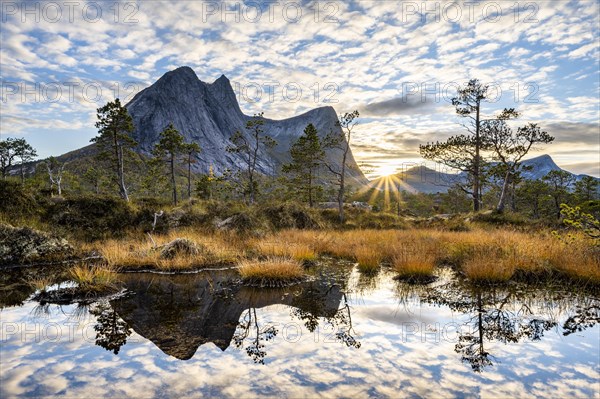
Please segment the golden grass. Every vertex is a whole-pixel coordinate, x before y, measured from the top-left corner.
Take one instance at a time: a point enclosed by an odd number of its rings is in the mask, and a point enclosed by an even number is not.
[[[258,283],[262,285],[267,285],[278,282],[290,282],[301,278],[304,274],[303,267],[299,261],[287,258],[277,257],[272,257],[265,260],[250,260],[246,259],[239,262],[239,273],[244,281],[252,283]]]
[[[463,263],[461,268],[466,277],[473,281],[482,282],[503,282],[508,280],[514,275],[516,268],[515,254],[508,255],[504,253],[504,249],[498,246],[480,245],[471,248],[469,255]]]
[[[168,234],[153,237],[158,248],[154,248],[153,243],[148,239],[109,240],[86,247],[89,251],[95,247],[106,260],[109,266],[119,269],[135,269],[148,268],[164,270],[183,270],[227,263],[233,264],[246,253],[244,245],[238,243],[237,247],[233,242],[229,242],[227,238],[217,234],[208,235],[192,230],[172,231]],[[182,238],[192,241],[201,249],[196,255],[184,254],[168,259],[161,258],[160,247],[178,238]]]
[[[111,267],[128,269],[151,268],[166,270],[180,270],[226,263],[233,264],[256,253],[272,258],[289,258],[299,261],[312,260],[322,254],[357,261],[362,271],[375,270],[381,263],[390,263],[400,275],[416,275],[431,274],[437,264],[451,265],[473,281],[504,281],[517,276],[525,275],[531,278],[541,278],[547,275],[558,274],[575,279],[600,283],[600,255],[590,242],[578,235],[574,242],[564,243],[546,231],[527,233],[506,229],[489,230],[478,228],[465,232],[454,232],[429,229],[397,230],[361,230],[339,231],[284,230],[260,239],[241,239],[225,233],[206,234],[189,229],[175,231],[163,236],[156,236],[157,245],[163,245],[177,238],[187,238],[203,249],[198,255],[183,255],[170,259],[160,259],[159,252],[154,250],[149,239],[110,240],[96,245]]]
[[[433,274],[437,259],[435,254],[425,252],[403,251],[399,251],[393,258],[392,262],[393,268],[401,277],[419,276],[429,276]]]
[[[358,262],[358,267],[360,271],[368,273],[373,272],[378,269],[383,259],[382,255],[379,251],[377,247],[364,244],[355,247],[353,251],[355,260]]]
[[[70,269],[69,273],[72,280],[78,284],[79,288],[89,292],[96,292],[105,290],[114,287],[116,280],[116,273],[111,268],[104,266],[91,266],[79,265]]]
[[[292,242],[281,240],[273,240],[268,238],[266,239],[257,241],[252,245],[259,253],[266,256],[285,257],[289,257],[301,261],[307,261],[314,260],[316,256],[315,250],[310,247],[307,243],[299,242]]]
[[[534,234],[505,229],[492,230],[476,229],[466,232],[454,232],[423,229],[412,230],[362,230],[317,232],[311,231],[285,231],[275,235],[271,240],[284,239],[287,244],[302,243],[315,250],[316,254],[327,254],[337,257],[356,260],[362,268],[373,269],[382,262],[389,261],[400,275],[414,275],[431,274],[436,264],[449,264],[457,268],[468,278],[474,281],[507,281],[519,271],[529,276],[542,278],[546,275],[558,272],[571,278],[600,284],[600,252],[581,236],[571,243],[564,243],[545,230]]]
[[[419,232],[409,239],[403,240],[395,250],[392,259],[392,263],[393,269],[397,272],[400,277],[420,277],[431,276],[437,263],[441,260],[442,256],[441,245],[439,237],[434,234],[430,235]]]
[[[48,287],[54,284],[54,280],[52,278],[48,277],[36,277],[27,281],[27,284],[31,287],[37,291],[44,292],[45,292]]]

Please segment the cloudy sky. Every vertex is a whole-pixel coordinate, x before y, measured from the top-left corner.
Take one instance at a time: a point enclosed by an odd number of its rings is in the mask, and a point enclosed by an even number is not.
[[[484,106],[488,116],[503,107],[514,107],[523,112],[521,122],[537,122],[557,139],[554,143],[538,150],[536,154],[549,153],[563,169],[600,176],[599,95],[599,5],[597,1],[492,2],[332,1],[225,2],[205,1],[83,2],[18,2],[2,0],[0,29],[1,127],[2,136],[23,136],[37,148],[41,157],[60,154],[86,145],[95,134],[95,108],[117,96],[126,100],[170,70],[186,64],[194,69],[201,80],[211,82],[223,74],[230,77],[242,108],[248,115],[262,110],[268,118],[286,118],[316,107],[331,105],[339,112],[360,109],[362,119],[352,147],[356,157],[372,170],[372,176],[393,173],[396,169],[424,161],[418,156],[418,144],[444,138],[463,131],[449,101],[458,86],[475,77],[492,86],[495,101]]]

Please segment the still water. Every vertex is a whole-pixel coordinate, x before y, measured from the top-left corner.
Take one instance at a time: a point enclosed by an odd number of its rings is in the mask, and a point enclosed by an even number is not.
[[[517,284],[476,290],[452,276],[450,271],[441,271],[438,280],[428,285],[413,285],[393,280],[393,274],[383,270],[376,276],[363,276],[352,265],[332,263],[313,267],[311,281],[283,289],[253,289],[236,284],[234,271],[212,271],[182,275],[134,273],[120,275],[125,290],[118,296],[96,302],[65,305],[41,304],[27,298],[32,292],[19,291],[23,276],[4,277],[0,282],[0,398],[54,396],[77,397],[295,397],[600,397],[600,298],[597,292],[565,287],[528,287]]]

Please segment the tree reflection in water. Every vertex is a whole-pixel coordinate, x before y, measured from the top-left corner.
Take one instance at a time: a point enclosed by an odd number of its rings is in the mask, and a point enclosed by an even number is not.
[[[569,317],[563,324],[563,335],[567,336],[576,332],[580,332],[584,330],[592,327],[596,324],[600,323],[600,301],[591,300],[584,304],[581,304],[576,307],[575,314]]]
[[[588,297],[587,301],[592,302],[584,306],[579,304],[582,299],[569,294],[566,298],[564,292],[554,292],[547,289],[535,290],[512,286],[475,288],[455,280],[448,283],[420,291],[420,299],[428,303],[447,306],[454,311],[470,316],[458,333],[458,340],[454,350],[460,354],[463,362],[468,363],[475,372],[481,372],[494,363],[494,356],[486,350],[486,343],[494,341],[505,343],[516,343],[522,340],[538,341],[544,336],[545,332],[558,326],[559,314],[571,308],[574,303],[578,303],[575,314],[566,320],[563,327],[565,335],[591,327],[600,322],[598,301]]]
[[[127,342],[127,338],[131,335],[132,331],[128,324],[122,320],[108,302],[104,301],[98,303],[90,309],[90,314],[96,316],[96,323],[94,327],[96,334],[95,344],[109,351],[112,351],[116,356],[119,352],[121,347]]]
[[[312,333],[316,331],[322,321],[333,329],[335,339],[349,347],[360,348],[361,344],[355,337],[356,333],[352,325],[351,308],[347,296],[343,293],[343,304],[338,310],[328,314],[325,308],[326,299],[330,292],[336,286],[332,286],[329,291],[323,293],[316,290],[310,290],[300,297],[303,305],[311,304],[318,309],[305,308],[300,307],[291,309],[292,318],[296,317],[301,320],[308,331]],[[248,356],[252,358],[255,364],[263,364],[267,355],[265,343],[271,341],[278,335],[279,331],[276,325],[265,325],[261,327],[257,315],[256,308],[249,308],[242,316],[232,340],[236,348],[244,348]]]
[[[256,308],[252,308],[247,310],[242,317],[242,321],[239,323],[233,338],[233,342],[237,348],[241,348],[246,340],[249,336],[251,327],[254,326],[255,330],[255,337],[251,339],[251,344],[245,347],[247,355],[253,359],[254,363],[264,364],[264,359],[267,355],[263,341],[266,342],[271,341],[278,333],[278,329],[274,326],[266,326],[261,330],[256,312]]]
[[[336,339],[344,344],[348,347],[360,348],[361,344],[354,336],[355,332],[353,328],[350,307],[346,294],[346,293],[343,294],[344,304],[332,318],[326,319],[334,328],[338,330],[335,334]]]
[[[586,330],[600,324],[600,302],[597,291],[582,289],[568,291],[563,287],[517,284],[477,288],[448,273],[432,284],[416,285],[392,281],[393,275],[384,269],[376,276],[365,276],[345,266],[333,265],[314,270],[316,278],[298,285],[278,290],[257,290],[235,285],[227,285],[232,275],[218,271],[188,275],[126,275],[120,276],[129,294],[110,301],[97,302],[89,307],[89,313],[95,317],[96,344],[115,354],[125,345],[133,331],[151,341],[166,354],[182,360],[191,359],[201,345],[212,343],[225,352],[230,343],[243,350],[256,363],[264,365],[270,343],[286,334],[283,325],[270,322],[271,305],[287,306],[292,320],[300,321],[298,330],[318,333],[320,328],[345,347],[359,349],[361,344],[354,329],[352,304],[370,306],[370,301],[378,301],[383,292],[388,299],[388,292],[395,287],[395,295],[408,313],[420,314],[426,304],[448,309],[459,314],[462,323],[452,344],[462,360],[476,372],[482,372],[496,363],[490,343],[494,341],[506,344],[527,340],[534,341],[542,339],[546,332],[554,328],[565,336]],[[49,306],[40,306],[33,309],[34,317],[47,317],[50,311]],[[71,310],[75,319],[85,316],[87,307],[82,306]],[[358,321],[365,322],[362,313]],[[390,303],[389,312],[395,311]],[[212,285],[224,288],[215,290]]]

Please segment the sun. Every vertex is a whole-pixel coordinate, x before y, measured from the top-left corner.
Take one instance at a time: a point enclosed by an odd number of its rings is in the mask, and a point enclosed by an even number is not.
[[[398,173],[398,167],[392,164],[385,164],[383,165],[382,165],[377,169],[379,176],[384,177],[394,175]]]

